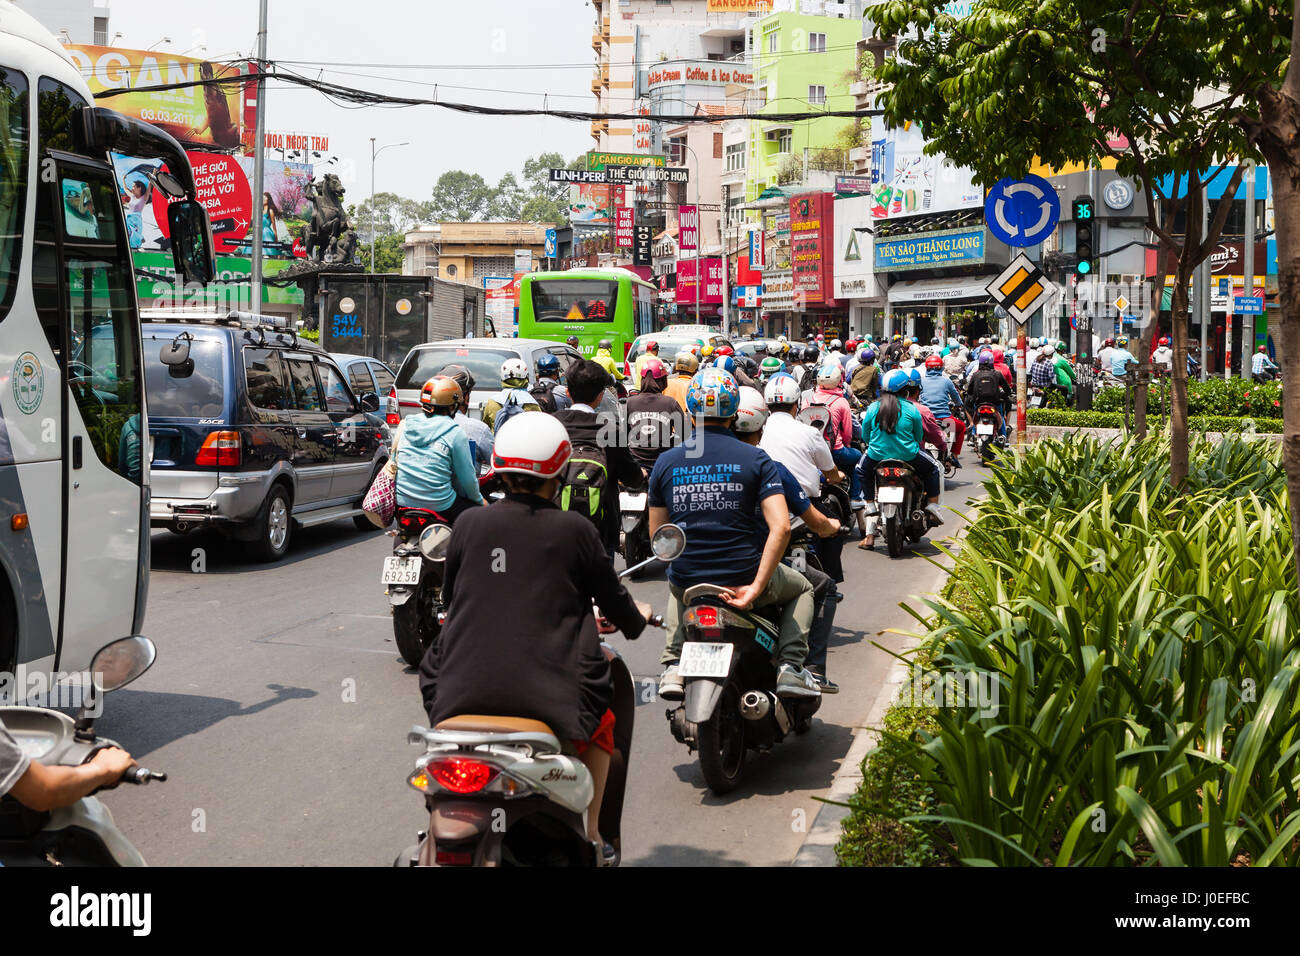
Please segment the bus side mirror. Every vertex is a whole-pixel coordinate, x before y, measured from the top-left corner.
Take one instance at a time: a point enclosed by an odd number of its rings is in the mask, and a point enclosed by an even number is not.
[[[175,268],[186,283],[208,284],[215,278],[216,272],[210,223],[205,208],[195,200],[180,200],[170,203],[167,209],[173,256]]]

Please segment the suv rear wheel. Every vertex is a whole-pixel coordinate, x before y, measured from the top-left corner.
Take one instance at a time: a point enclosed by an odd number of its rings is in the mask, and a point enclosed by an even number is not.
[[[255,522],[256,536],[247,543],[248,552],[256,561],[271,562],[280,560],[287,552],[292,534],[293,525],[290,494],[283,485],[278,484],[273,486]]]

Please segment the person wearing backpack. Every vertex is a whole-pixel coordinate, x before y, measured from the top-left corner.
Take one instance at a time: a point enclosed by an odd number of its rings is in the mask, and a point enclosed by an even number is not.
[[[620,483],[634,488],[643,482],[645,475],[626,447],[621,444],[617,417],[595,413],[603,392],[611,384],[609,374],[598,362],[583,360],[572,364],[568,376],[568,390],[574,404],[570,407],[553,415],[567,430],[573,446],[572,454],[561,476],[562,482],[556,502],[562,509],[581,513],[596,525],[611,560],[618,544],[620,515],[618,491]]]
[[[848,402],[843,393],[843,370],[837,361],[831,360],[823,363],[817,368],[816,386],[805,402],[803,407],[818,406],[826,407],[831,416],[823,431],[823,436],[831,450],[833,460],[839,469],[850,476],[850,496],[854,510],[860,510],[866,506],[856,471],[856,465],[861,453],[853,447],[854,427],[852,413]]]
[[[561,369],[558,357],[551,353],[547,353],[537,360],[537,384],[529,389],[529,393],[538,404],[541,411],[551,414],[571,406],[572,401],[567,392],[561,385],[559,378]]]
[[[482,411],[483,422],[497,434],[503,423],[515,415],[527,410],[539,411],[541,409],[536,400],[528,391],[529,378],[527,368],[522,359],[512,356],[504,362],[501,369],[502,392],[485,402]]]

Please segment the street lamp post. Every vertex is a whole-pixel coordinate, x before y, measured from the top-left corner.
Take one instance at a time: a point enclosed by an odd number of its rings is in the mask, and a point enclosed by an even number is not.
[[[370,137],[372,148],[371,184],[369,210],[368,214],[371,240],[370,271],[373,275],[375,271],[375,241],[376,237],[374,200],[375,194],[375,162],[377,155],[387,148],[409,145],[409,142],[387,144],[376,149],[376,138]]]

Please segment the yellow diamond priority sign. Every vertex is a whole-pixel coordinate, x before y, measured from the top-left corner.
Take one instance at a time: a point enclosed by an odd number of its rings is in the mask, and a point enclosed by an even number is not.
[[[986,285],[987,292],[1017,323],[1024,323],[1057,292],[1057,287],[1047,279],[1041,269],[1022,253],[1018,255],[994,280]]]

